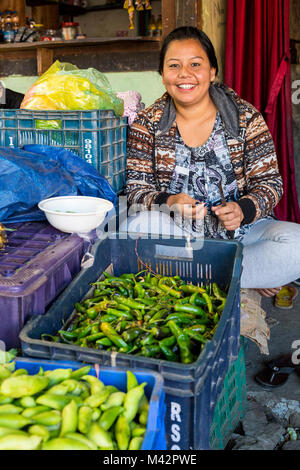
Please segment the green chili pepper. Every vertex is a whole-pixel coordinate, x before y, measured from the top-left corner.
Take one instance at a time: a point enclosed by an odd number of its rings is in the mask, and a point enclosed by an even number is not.
[[[17,414],[24,410],[23,409],[23,408],[19,406],[17,406],[13,404],[5,404],[0,406],[0,414],[6,413],[7,414]]]
[[[183,313],[177,313],[177,312],[167,316],[166,321],[173,320],[181,324],[190,324],[193,319],[195,318],[193,314]]]
[[[143,437],[133,437],[130,442],[129,445],[128,450],[140,450],[142,446],[143,442]]]
[[[76,302],[74,306],[77,311],[84,314],[86,313],[86,308],[83,306],[78,302]]]
[[[106,314],[101,316],[101,322],[105,322],[110,323],[117,319],[118,317],[115,315],[110,314]],[[101,330],[101,325],[100,328]]]
[[[101,406],[101,410],[104,411],[114,407],[119,407],[123,404],[125,396],[125,393],[121,391],[117,391],[110,394],[108,398]]]
[[[64,407],[62,411],[62,421],[60,435],[61,437],[68,433],[76,432],[77,427],[78,423],[78,409],[77,405],[73,399],[69,404]]]
[[[182,284],[184,285],[180,285],[180,289],[185,293],[187,294],[200,293],[204,293],[205,291],[205,289],[198,286],[197,286],[190,284]]]
[[[155,305],[156,305],[157,301],[152,298],[143,298],[138,297],[134,299],[136,300],[135,301],[146,306],[151,307]]]
[[[66,396],[48,393],[45,394],[40,396],[36,399],[37,404],[41,405],[58,410],[62,410],[70,401]]]
[[[193,362],[193,358],[192,354],[190,350],[190,343],[189,338],[185,335],[181,329],[176,323],[174,320],[170,320],[167,324],[175,337],[180,351],[180,356],[182,364],[183,363],[189,363]]]
[[[207,308],[208,308],[208,312],[211,313],[213,312],[213,308],[212,301],[210,297],[207,293],[203,293],[202,295],[206,302]]]
[[[4,380],[1,385],[0,390],[0,394],[16,398],[20,398],[23,396],[29,396],[34,395],[39,392],[46,388],[49,383],[49,379],[45,376],[41,376],[35,375],[36,376],[26,375],[23,375],[15,377],[9,377]]]
[[[146,427],[143,426],[136,423],[134,423],[134,427],[132,428],[131,433],[132,437],[143,437],[146,432]]]
[[[30,396],[24,396],[26,397],[21,397],[21,398],[14,401],[14,404],[23,408],[30,408],[36,406],[36,401],[34,397]]]
[[[95,342],[95,341],[104,337],[104,334],[102,333],[96,333],[85,337],[85,340],[90,343]]]
[[[70,378],[72,374],[72,369],[70,368],[59,368],[57,369],[45,371],[45,375],[48,379],[49,380],[48,387],[49,388],[62,382]]]
[[[126,371],[127,383],[127,392],[133,388],[137,387],[138,386],[138,382],[136,377],[134,373],[133,373],[129,370]]]
[[[174,288],[174,287],[167,285],[168,282],[172,284],[174,286],[176,286],[176,282],[171,278],[166,277],[162,277],[159,281],[158,284],[159,288],[166,292],[170,295],[177,298],[181,298],[182,294],[181,292],[175,289]]]
[[[166,346],[160,342],[159,341],[159,345],[160,349],[164,355],[167,360],[169,361],[173,361],[173,362],[178,360],[177,355],[167,346]]]
[[[106,401],[110,393],[107,389],[105,389],[102,391],[91,395],[84,400],[84,404],[92,408],[97,408]]]
[[[59,424],[61,421],[61,415],[59,411],[57,410],[50,410],[52,411],[48,411],[42,412],[33,416],[32,419],[35,423],[47,426],[51,426]]]
[[[31,436],[27,435],[23,435],[16,433],[11,433],[11,434],[0,437],[0,450],[37,450],[41,444],[42,438],[39,436],[33,435]]]
[[[105,386],[103,382],[96,377],[92,375],[85,375],[80,378],[83,380],[84,380],[90,384],[91,392],[91,394],[96,394],[102,392],[105,388]]]
[[[77,335],[77,340],[83,339],[84,337],[88,336],[91,330],[91,325],[87,325],[89,326],[84,326],[77,329],[72,332]]]
[[[109,323],[105,322],[101,324],[101,329],[103,332],[112,342],[114,344],[119,348],[121,348],[125,351],[129,349],[128,345],[118,333],[114,330]]]
[[[78,413],[78,430],[83,434],[87,434],[90,428],[92,421],[93,412],[94,410],[90,407],[85,405],[81,407],[80,406]]]
[[[96,423],[92,423],[92,424],[87,436],[90,440],[96,444],[99,448],[107,450],[113,450],[113,442],[111,437],[109,433],[103,429]]]
[[[96,341],[96,344],[100,346],[103,346],[108,347],[112,346],[113,343],[111,341],[108,337],[103,337],[105,338],[102,338]]]
[[[168,310],[166,309],[161,309],[154,314],[149,322],[149,325],[156,322],[156,321],[160,320],[166,316],[168,312]]]
[[[140,335],[141,331],[140,329],[136,328],[131,328],[122,332],[122,337],[126,343],[130,343],[134,340]]]
[[[140,401],[144,394],[144,388],[147,384],[148,383],[144,382],[143,383],[129,390],[125,396],[123,404],[124,410],[123,414],[128,421],[131,422],[135,417],[137,413],[139,405],[139,401]]]
[[[114,308],[108,308],[107,311],[108,314],[111,314],[116,316],[117,317],[122,317],[127,320],[132,320],[133,318],[133,316],[127,312],[126,312],[123,310],[118,310]]]
[[[194,305],[188,304],[175,304],[174,307],[174,311],[177,312],[188,313],[200,316],[204,316],[206,315],[203,309]]]
[[[191,326],[187,329],[190,330],[193,332],[198,333],[204,333],[206,329],[206,326],[202,324],[196,324]]]
[[[41,437],[43,442],[45,442],[49,440],[50,438],[50,433],[46,426],[38,425],[33,425],[28,428],[29,435],[30,434],[35,435]]]
[[[141,349],[141,355],[147,357],[156,357],[160,351],[160,348],[158,344],[154,344],[147,346],[143,346]]]
[[[156,340],[152,334],[150,333],[151,334],[147,334],[141,339],[140,344],[144,346],[146,345],[150,345],[156,342]]]
[[[136,298],[144,298],[145,296],[145,291],[141,284],[137,283],[136,285],[135,283],[134,289],[134,293]]]
[[[22,416],[23,416],[26,418],[30,418],[35,415],[39,414],[39,413],[47,411],[51,411],[51,408],[42,405],[38,405],[36,406],[31,408],[27,408],[22,412]]]
[[[0,405],[7,404],[11,403],[13,400],[13,398],[11,397],[6,396],[2,395],[0,395]]]
[[[57,438],[55,438],[50,440],[43,444],[42,449],[43,450],[48,450],[46,451],[53,450],[91,450],[91,448],[87,445],[73,438],[61,437]]]
[[[60,330],[59,329],[58,333],[63,340],[72,341],[77,339],[77,334],[73,332],[70,331]]]
[[[170,347],[174,346],[176,343],[176,339],[174,335],[167,337],[159,341],[159,344],[161,344],[165,346]]]
[[[108,431],[116,420],[117,418],[123,410],[123,406],[114,406],[104,411],[100,418],[98,422],[99,426],[106,431]]]
[[[131,432],[130,427],[129,421],[127,419],[122,413],[118,418],[115,425],[115,435],[119,451],[120,450],[127,450],[129,445]]]
[[[118,277],[120,277],[120,278],[124,279],[133,284],[135,283],[136,279],[134,274],[132,273],[124,273]]]
[[[204,299],[202,295],[201,295],[197,292],[195,292],[190,298],[189,303],[197,306],[202,307],[206,306],[207,304],[206,300]]]
[[[169,335],[170,335],[170,330],[167,326],[163,326],[159,327],[155,326],[156,327],[152,327],[150,331],[156,339],[161,339]]]
[[[221,314],[223,311],[225,307],[226,301],[226,299],[223,299],[221,304],[217,307],[217,313]]]
[[[188,336],[192,338],[192,339],[204,344],[207,342],[207,339],[205,338],[200,334],[196,332],[191,330],[192,329],[184,329],[183,332]]]
[[[86,375],[90,372],[91,368],[91,366],[85,366],[71,372],[71,374],[70,378],[77,380],[81,379],[84,375]]]
[[[65,438],[77,441],[81,444],[88,447],[91,450],[97,450],[97,446],[90,440],[85,436],[81,434],[76,432],[71,432],[73,433],[68,433],[64,435],[64,439]]]
[[[136,301],[135,299],[130,299],[120,296],[118,297],[116,297],[116,299],[117,303],[121,303],[128,306],[129,307],[135,309],[144,309],[144,304],[141,303]]]

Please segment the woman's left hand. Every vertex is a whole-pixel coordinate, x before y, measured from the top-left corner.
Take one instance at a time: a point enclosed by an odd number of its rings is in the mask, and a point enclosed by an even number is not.
[[[241,224],[244,217],[243,213],[239,205],[235,202],[229,202],[224,206],[212,206],[212,210],[219,219],[223,224],[226,229],[230,231],[235,230],[240,227]]]

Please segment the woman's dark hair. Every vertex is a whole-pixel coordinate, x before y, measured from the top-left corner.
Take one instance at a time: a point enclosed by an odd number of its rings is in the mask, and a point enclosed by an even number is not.
[[[183,26],[175,29],[170,33],[166,37],[163,42],[160,52],[159,62],[159,66],[158,70],[160,75],[162,75],[164,63],[165,56],[169,45],[172,41],[179,40],[183,40],[194,39],[198,41],[201,45],[205,51],[208,57],[211,67],[216,69],[216,76],[218,72],[218,64],[216,56],[214,47],[208,36],[201,30],[195,27],[189,26]]]

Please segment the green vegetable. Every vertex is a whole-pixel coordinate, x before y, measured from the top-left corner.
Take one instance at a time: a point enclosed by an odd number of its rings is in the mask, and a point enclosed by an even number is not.
[[[9,396],[15,398],[19,398],[25,396],[31,396],[41,391],[47,387],[49,383],[49,379],[45,376],[38,376],[22,375],[15,377],[10,377],[4,380],[1,385],[0,392],[2,395]]]
[[[24,436],[20,434],[13,433],[11,434],[0,437],[0,450],[37,450],[41,444],[42,438],[38,436]]]
[[[42,449],[43,450],[91,450],[91,447],[84,443],[79,441],[80,440],[68,437],[64,437],[62,438],[58,438],[52,439],[43,444]]]

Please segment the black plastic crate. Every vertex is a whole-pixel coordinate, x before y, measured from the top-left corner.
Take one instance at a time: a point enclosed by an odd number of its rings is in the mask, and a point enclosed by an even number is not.
[[[161,373],[164,379],[167,409],[166,418],[167,445],[169,450],[184,449],[209,449],[209,429],[213,419],[215,407],[222,390],[224,379],[231,363],[237,359],[240,345],[240,280],[242,256],[242,245],[235,241],[205,240],[202,249],[194,249],[188,246],[185,239],[141,239],[137,240],[114,238],[111,233],[109,238],[98,241],[94,246],[95,261],[93,266],[86,270],[82,270],[44,316],[29,321],[20,334],[23,355],[56,360],[75,360],[80,362],[99,363],[105,365],[132,368],[147,368]],[[184,280],[205,285],[214,281],[223,289],[229,287],[227,301],[222,315],[212,341],[207,342],[198,359],[193,364],[184,364],[155,359],[103,351],[41,340],[41,333],[55,334],[72,313],[75,302],[80,301],[92,292],[90,283],[98,280],[104,270],[112,269],[116,276],[126,272],[139,272],[142,267],[136,253],[136,247],[140,259],[153,270],[166,275],[179,274]]]

